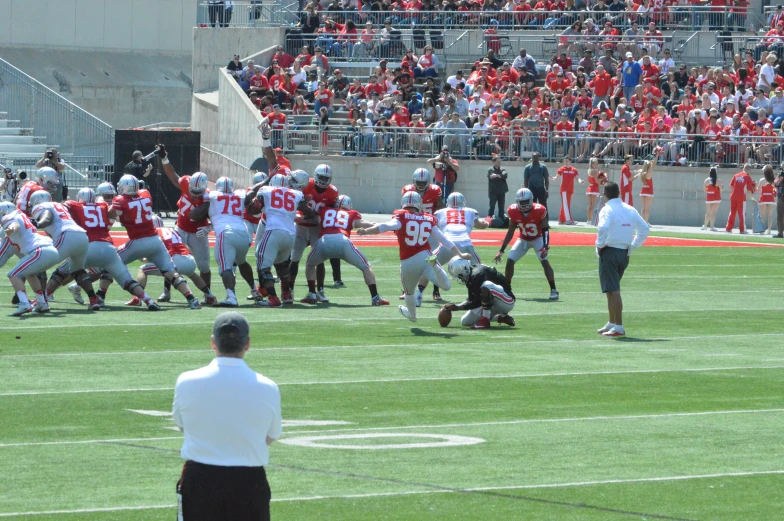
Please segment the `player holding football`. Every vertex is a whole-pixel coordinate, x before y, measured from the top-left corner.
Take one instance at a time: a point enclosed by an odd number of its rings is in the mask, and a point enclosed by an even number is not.
[[[496,319],[500,324],[515,325],[515,320],[508,313],[512,311],[515,303],[515,297],[506,278],[493,267],[479,264],[473,266],[468,262],[456,256],[448,262],[448,273],[454,278],[465,284],[468,290],[468,298],[460,304],[451,303],[444,306],[447,311],[468,310],[461,320],[461,326],[469,326],[473,329],[488,329],[492,320]]]
[[[451,286],[450,279],[437,260],[435,255],[431,253],[429,242],[432,237],[455,256],[470,260],[471,254],[461,252],[439,229],[434,216],[424,212],[420,194],[414,190],[403,194],[400,210],[393,212],[393,219],[385,223],[376,224],[368,228],[361,228],[357,231],[358,235],[372,235],[394,230],[398,239],[401,264],[401,280],[404,290],[405,306],[399,306],[400,313],[414,323],[417,319],[415,295],[416,285],[423,276],[447,291]]]
[[[510,285],[514,274],[514,264],[525,255],[530,248],[534,250],[543,268],[551,290],[549,300],[558,300],[559,296],[555,283],[553,270],[548,260],[549,240],[549,225],[547,211],[543,205],[533,202],[533,193],[527,188],[518,189],[515,197],[516,203],[509,206],[507,210],[507,215],[510,221],[508,230],[501,247],[493,260],[494,263],[499,263],[508,244],[511,240],[516,229],[519,229],[519,237],[513,246],[508,256],[505,269],[505,277]]]
[[[147,259],[158,267],[163,275],[187,300],[191,309],[201,309],[200,302],[191,292],[186,281],[176,270],[170,256],[158,234],[153,223],[152,202],[150,192],[139,188],[139,180],[131,175],[123,175],[118,182],[117,190],[120,194],[114,198],[108,212],[108,219],[118,219],[126,229],[130,240],[118,249],[118,253],[124,264],[143,258]],[[204,292],[208,288],[200,288]]]
[[[370,228],[371,224],[363,221],[361,214],[352,208],[352,202],[349,196],[340,195],[335,208],[323,207],[318,210],[320,219],[320,235],[318,239],[313,245],[307,260],[306,271],[309,293],[301,302],[312,304],[323,301],[317,293],[316,278],[317,265],[322,264],[326,258],[342,259],[362,271],[365,282],[371,294],[371,306],[378,306],[389,305],[388,301],[382,298],[377,291],[375,275],[367,259],[354,245],[350,239],[351,231],[356,228]]]

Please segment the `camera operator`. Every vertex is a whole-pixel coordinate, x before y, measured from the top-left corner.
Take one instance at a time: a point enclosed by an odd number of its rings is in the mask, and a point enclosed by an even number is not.
[[[448,145],[444,145],[439,155],[426,161],[428,165],[432,165],[435,170],[435,182],[442,188],[444,203],[449,195],[453,190],[454,185],[458,177],[458,173],[460,168],[457,160],[450,156]]]
[[[149,175],[153,168],[152,164],[144,160],[144,157],[141,151],[137,150],[132,153],[132,160],[124,166],[124,173],[132,175],[138,179],[146,178]]]
[[[54,147],[46,151],[44,155],[41,159],[37,161],[36,166],[36,170],[47,166],[55,169],[58,173],[62,173],[64,169],[64,165],[62,160],[59,155],[58,151]]]
[[[780,172],[773,184],[776,189],[777,201],[777,235],[774,237],[780,238],[784,238],[784,165],[782,165]]]
[[[26,172],[22,171],[17,174],[13,172],[11,168],[4,168],[3,177],[0,181],[0,201],[5,202],[14,202],[19,190],[20,180],[25,180],[27,176]]]

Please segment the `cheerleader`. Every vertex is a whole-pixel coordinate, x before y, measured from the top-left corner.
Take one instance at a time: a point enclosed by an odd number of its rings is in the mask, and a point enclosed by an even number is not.
[[[763,169],[763,176],[758,183],[756,192],[760,194],[758,203],[761,221],[766,225],[766,230],[762,234],[771,234],[774,216],[774,210],[776,202],[776,188],[774,185],[775,178],[772,166],[766,165]]]
[[[589,224],[593,223],[593,218],[594,212],[600,192],[600,185],[604,185],[607,180],[607,175],[599,169],[599,159],[593,156],[589,161],[589,167],[587,172],[588,184],[586,194],[588,198],[587,219],[587,223]]]
[[[653,152],[654,156],[652,160],[648,161],[644,161],[642,168],[638,169],[637,173],[632,179],[641,178],[643,185],[639,194],[642,202],[642,206],[640,214],[648,224],[649,220],[650,211],[654,196],[654,189],[652,179],[653,172],[659,157],[663,152],[663,147],[656,147]]]
[[[704,191],[706,195],[706,210],[704,223],[701,229],[704,230],[710,228],[711,231],[718,231],[715,227],[715,219],[721,200],[721,192],[723,188],[723,184],[717,177],[717,169],[713,166],[710,170],[709,176],[704,182]]]

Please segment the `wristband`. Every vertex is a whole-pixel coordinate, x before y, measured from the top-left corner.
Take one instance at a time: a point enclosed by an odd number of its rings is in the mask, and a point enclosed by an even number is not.
[[[166,165],[170,164],[168,157],[165,157],[161,159],[162,164]]]
[[[504,249],[499,249],[498,253],[502,254],[504,253]]]
[[[271,139],[268,139],[262,138],[262,148],[272,148]]]

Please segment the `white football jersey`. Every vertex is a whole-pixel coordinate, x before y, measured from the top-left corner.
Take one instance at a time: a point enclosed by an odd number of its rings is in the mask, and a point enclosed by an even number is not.
[[[213,226],[214,231],[217,236],[226,229],[237,230],[246,230],[243,217],[244,209],[244,202],[246,194],[246,190],[236,190],[231,194],[225,194],[215,191],[211,191],[205,195],[205,199],[209,201],[210,205],[208,214]]]
[[[18,210],[4,216],[0,224],[5,231],[13,223],[19,224],[19,230],[13,234],[8,234],[8,238],[11,244],[17,248],[22,254],[26,255],[40,247],[50,246],[54,243],[50,238],[37,233],[36,229],[25,214]]]
[[[77,225],[71,216],[67,208],[63,205],[59,203],[48,202],[37,205],[33,210],[32,217],[36,219],[40,219],[43,213],[47,210],[51,211],[54,217],[52,223],[46,228],[40,230],[45,232],[55,241],[59,238],[62,233],[68,231],[72,231],[86,233],[84,229]]]
[[[264,214],[266,218],[266,231],[279,230],[284,230],[293,236],[296,232],[294,220],[297,214],[297,208],[299,204],[304,198],[303,192],[287,188],[265,186],[258,192],[264,201]]]
[[[467,246],[471,245],[470,233],[473,229],[478,213],[475,209],[464,207],[462,208],[444,208],[437,211],[434,214],[437,220],[439,229],[441,229],[445,236],[457,246]]]

